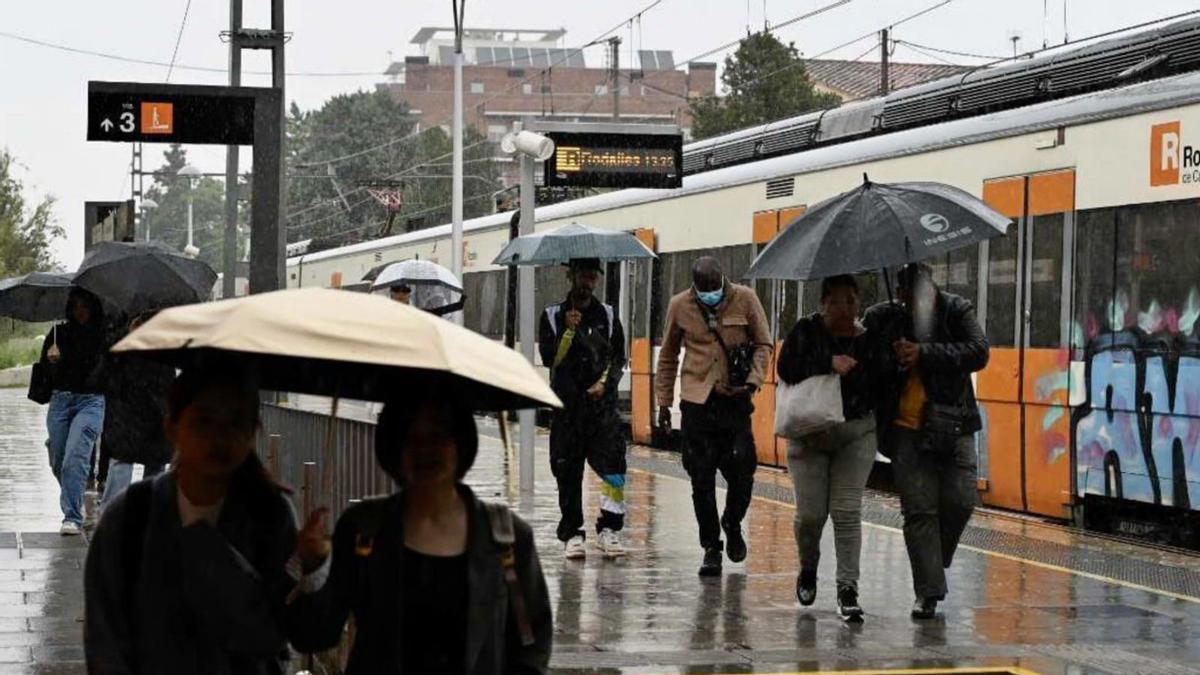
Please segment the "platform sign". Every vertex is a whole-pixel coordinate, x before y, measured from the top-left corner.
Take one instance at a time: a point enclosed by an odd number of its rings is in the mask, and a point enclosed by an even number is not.
[[[578,126],[579,130],[571,130],[565,124],[539,130],[555,142],[555,152],[544,164],[544,183],[546,187],[568,186],[624,188],[679,188],[682,184],[682,136],[677,129],[660,127],[651,132],[636,130],[639,126],[646,130],[650,125],[592,124]]]
[[[108,82],[89,82],[87,140],[92,141],[180,143],[232,145],[252,145],[254,140],[255,95],[226,87]]]
[[[85,252],[100,241],[124,241],[133,239],[135,226],[135,206],[133,200],[123,201],[85,201],[84,235]]]

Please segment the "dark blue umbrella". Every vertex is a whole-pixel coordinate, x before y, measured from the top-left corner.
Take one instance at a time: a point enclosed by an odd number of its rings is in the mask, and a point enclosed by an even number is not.
[[[572,223],[552,230],[521,236],[509,242],[493,262],[498,265],[551,265],[567,263],[575,259],[597,259],[613,261],[656,258],[655,254],[633,235],[625,232]]]
[[[761,252],[746,273],[745,278],[809,280],[890,268],[935,257],[1006,233],[1010,220],[967,192],[948,185],[930,182],[872,183],[864,177],[864,183],[855,189],[819,203],[794,221]]]
[[[0,280],[0,316],[28,322],[42,322],[62,319],[65,315],[66,304],[72,285],[70,274],[33,272],[29,274]]]

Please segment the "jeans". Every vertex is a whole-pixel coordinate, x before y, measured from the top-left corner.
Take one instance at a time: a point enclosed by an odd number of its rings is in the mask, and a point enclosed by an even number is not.
[[[88,479],[93,448],[103,428],[105,401],[103,395],[54,391],[47,413],[48,447],[50,468],[60,485],[60,506],[64,520],[82,526],[84,521],[84,496]]]
[[[861,530],[863,493],[874,463],[876,448],[875,422],[872,416],[847,421],[829,429],[789,441],[787,459],[789,471],[792,476],[796,506],[794,530],[802,570],[816,572],[820,557],[820,544],[826,521],[832,519],[837,564],[836,583],[857,589],[860,572]]]
[[[961,536],[978,501],[976,452],[973,435],[961,436],[951,445],[942,449],[931,447],[925,434],[895,427],[892,431],[894,456],[893,463],[894,478],[900,495],[904,521],[903,532],[912,570],[914,590],[917,597],[943,599],[947,591],[945,571],[950,565]]]
[[[134,463],[112,459],[109,464],[106,483],[100,506],[101,511],[107,508],[110,502],[127,489],[131,483]],[[149,479],[163,470],[163,464],[144,465],[143,480]]]
[[[721,526],[731,529],[739,527],[749,507],[752,495],[754,474],[757,467],[757,458],[750,417],[754,407],[747,401],[734,399],[713,393],[704,405],[685,401],[681,403],[682,429],[684,439],[683,464],[691,480],[693,507],[699,530],[700,545],[705,549],[722,549]],[[719,469],[728,486],[724,512],[718,521],[715,478]]]

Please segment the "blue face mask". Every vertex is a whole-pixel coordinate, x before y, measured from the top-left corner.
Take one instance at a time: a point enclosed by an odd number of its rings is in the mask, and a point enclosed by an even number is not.
[[[709,307],[714,307],[720,304],[723,299],[724,293],[724,289],[723,287],[713,291],[702,292],[697,290],[696,293],[700,302]]]

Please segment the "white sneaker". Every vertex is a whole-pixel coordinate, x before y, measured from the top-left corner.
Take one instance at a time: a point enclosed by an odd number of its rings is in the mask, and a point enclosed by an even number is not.
[[[618,533],[609,529],[603,529],[599,534],[597,544],[598,547],[605,557],[612,558],[623,556],[627,553]]]
[[[566,559],[573,560],[584,559],[586,555],[585,538],[581,535],[576,535],[565,543],[564,554]]]
[[[64,536],[76,536],[81,534],[81,527],[76,523],[69,521],[63,521],[60,528],[60,534]]]

